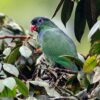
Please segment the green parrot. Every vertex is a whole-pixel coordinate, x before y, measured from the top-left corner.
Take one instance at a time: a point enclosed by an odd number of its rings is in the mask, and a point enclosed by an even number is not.
[[[57,63],[65,67],[70,70],[74,71],[78,71],[78,69],[76,65],[69,59],[65,59],[62,57],[60,56],[66,55],[71,56],[75,58],[79,58],[78,57],[75,45],[71,38],[67,36],[67,34],[65,33],[49,19],[44,17],[38,17],[34,18],[31,22],[31,32],[35,31],[38,32],[38,40],[41,48],[46,57],[51,61],[55,63]]]

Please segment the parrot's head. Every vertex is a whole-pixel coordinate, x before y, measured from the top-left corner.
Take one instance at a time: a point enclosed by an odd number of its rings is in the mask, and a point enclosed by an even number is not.
[[[44,29],[47,28],[45,29],[52,27],[54,27],[55,24],[49,19],[45,17],[38,17],[34,18],[31,22],[31,24],[30,28],[31,32],[35,31],[40,32],[42,30],[40,29]]]

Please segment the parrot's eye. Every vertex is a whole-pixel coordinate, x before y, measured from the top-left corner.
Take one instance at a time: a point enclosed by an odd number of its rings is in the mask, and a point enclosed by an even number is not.
[[[43,23],[43,19],[38,19],[38,23],[41,23],[39,24]]]

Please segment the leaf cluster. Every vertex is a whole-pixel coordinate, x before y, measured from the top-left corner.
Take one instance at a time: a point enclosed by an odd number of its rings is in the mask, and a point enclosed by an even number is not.
[[[54,18],[60,9],[61,7],[61,20],[66,27],[66,24],[70,18],[72,14],[74,6],[75,8],[75,12],[74,23],[74,27],[75,35],[78,41],[80,42],[82,37],[83,36],[86,24],[86,21],[90,30],[92,27],[96,22],[98,17],[99,17],[100,13],[100,5],[99,7],[100,3],[100,0],[60,0],[60,1],[53,15]]]
[[[88,37],[90,41],[91,45],[90,50],[87,56],[88,57],[85,57],[81,55],[80,59],[77,59],[73,57],[67,55],[61,56],[66,62],[66,58],[70,60],[76,64],[79,68],[79,71],[77,72],[72,71],[68,70],[62,66],[57,64],[54,66],[48,61],[42,53],[42,51],[38,53],[37,53],[35,49],[39,47],[37,39],[37,34],[33,34],[29,32],[27,33],[30,34],[30,38],[23,39],[17,38],[9,38],[1,39],[0,42],[0,97],[10,97],[14,99],[38,100],[39,99],[44,100],[45,97],[46,99],[47,100],[51,99],[58,100],[64,99],[66,100],[70,99],[74,100],[91,99],[99,98],[100,96],[99,91],[100,93],[100,35],[99,37],[100,29],[100,21],[96,20],[100,13],[99,12],[100,10],[98,6],[96,6],[96,12],[95,12],[94,4],[92,0],[79,0],[81,1],[75,0],[76,1],[68,0],[61,0],[53,16],[54,17],[62,5],[61,19],[64,25],[66,25],[66,22],[69,20],[72,13],[75,2],[77,3],[75,14],[75,34],[78,41],[80,41],[83,34],[86,23],[87,20],[88,24],[88,25],[91,30],[90,31]],[[20,34],[20,35],[27,34],[25,29],[10,18],[4,14],[0,13],[0,36],[5,35],[15,35],[13,36]],[[96,5],[100,2],[97,0],[96,1]],[[98,23],[94,24],[96,21]],[[90,4],[87,6],[85,5]]]

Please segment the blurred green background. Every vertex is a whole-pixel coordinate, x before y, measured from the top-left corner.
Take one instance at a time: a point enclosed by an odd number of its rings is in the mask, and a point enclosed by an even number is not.
[[[29,29],[29,26],[31,19],[37,16],[45,16],[51,18],[59,2],[59,0],[0,0],[0,12],[4,13],[12,18],[19,24],[23,26],[24,28]],[[85,33],[82,39],[81,43],[78,43],[75,38],[73,29],[74,25],[73,27],[74,23],[74,11],[73,14],[69,22],[68,22],[66,30],[68,34],[72,37],[73,37],[73,39],[75,42],[77,46],[78,51],[82,54],[86,55],[88,52],[90,44],[89,43],[87,36],[88,32],[88,28],[86,27]],[[58,13],[56,18],[55,18],[59,25],[61,24],[60,19],[60,13]]]

